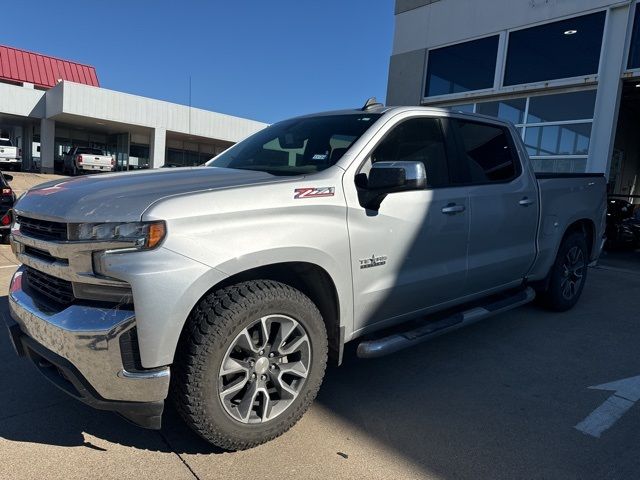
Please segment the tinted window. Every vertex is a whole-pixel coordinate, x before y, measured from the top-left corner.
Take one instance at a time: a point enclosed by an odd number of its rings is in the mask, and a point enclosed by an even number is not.
[[[524,122],[524,114],[526,107],[526,98],[518,98],[520,99],[507,100],[495,102],[478,103],[475,112],[509,121],[515,124],[520,124]]]
[[[486,38],[428,51],[428,57],[427,76],[425,90],[425,97],[484,89],[493,87],[495,72],[499,36],[494,36]]]
[[[366,132],[380,116],[380,114],[360,113],[359,114],[325,115],[297,118],[275,124],[255,134],[209,162],[207,166],[263,171],[275,175],[298,175],[319,172],[335,164],[346,152],[351,145]]]
[[[464,152],[466,161],[469,167],[472,183],[478,183],[508,181],[516,176],[517,169],[507,132],[502,128],[468,121],[456,120],[457,128]]]
[[[631,42],[627,68],[631,69],[640,68],[640,6],[636,5],[635,13],[634,24]]]
[[[12,146],[11,142],[8,140],[3,140],[5,139],[1,140],[0,141],[0,146]]]
[[[449,183],[445,142],[439,120],[434,118],[416,118],[405,121],[394,128],[372,154],[372,162],[387,161],[421,161],[425,166],[428,186],[435,187],[445,186]]]
[[[529,106],[527,123],[535,123],[574,120],[589,119],[593,118],[596,96],[596,90],[589,91],[551,95],[537,96],[531,97]]]
[[[104,155],[104,151],[100,149],[94,148],[77,148],[76,154],[98,155]]]
[[[598,72],[600,53],[606,12],[600,12],[517,31],[510,33],[504,85],[513,85],[594,74]]]

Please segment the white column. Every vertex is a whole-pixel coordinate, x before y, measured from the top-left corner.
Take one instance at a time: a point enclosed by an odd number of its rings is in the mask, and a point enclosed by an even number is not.
[[[41,155],[40,159],[41,163],[41,173],[54,173],[55,134],[55,121],[50,119],[42,118],[40,126],[40,133]]]
[[[150,145],[150,168],[161,168],[165,163],[166,137],[166,129],[156,128],[151,132]]]
[[[630,8],[630,4],[624,4],[610,9],[606,25],[601,53],[598,88],[595,107],[593,127],[587,167],[587,172],[605,173],[608,177],[611,159],[615,138],[622,85],[621,76],[626,66],[625,44],[626,42]]]

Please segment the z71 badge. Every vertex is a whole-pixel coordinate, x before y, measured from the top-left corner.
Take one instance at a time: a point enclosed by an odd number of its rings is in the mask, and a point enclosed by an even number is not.
[[[294,190],[294,199],[314,198],[321,197],[329,197],[334,196],[335,192],[335,187],[325,187],[315,188],[312,187],[308,188],[298,188]]]
[[[377,256],[373,255],[369,258],[359,260],[360,264],[360,269],[364,269],[369,268],[386,265],[387,260],[387,256]]]

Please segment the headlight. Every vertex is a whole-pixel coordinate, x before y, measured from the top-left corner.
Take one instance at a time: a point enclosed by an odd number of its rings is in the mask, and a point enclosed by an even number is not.
[[[70,240],[85,241],[116,241],[131,242],[135,243],[136,248],[143,249],[152,249],[159,245],[166,235],[166,226],[164,221],[156,221],[155,222],[99,223],[87,223],[70,225]]]

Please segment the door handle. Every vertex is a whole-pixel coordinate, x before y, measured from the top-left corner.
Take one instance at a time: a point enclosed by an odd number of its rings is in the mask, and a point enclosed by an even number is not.
[[[534,203],[534,200],[530,199],[529,199],[526,197],[525,197],[519,201],[519,205],[524,206],[528,206]]]
[[[442,208],[442,213],[450,215],[458,213],[465,211],[465,207],[463,205],[449,204],[447,206]]]

